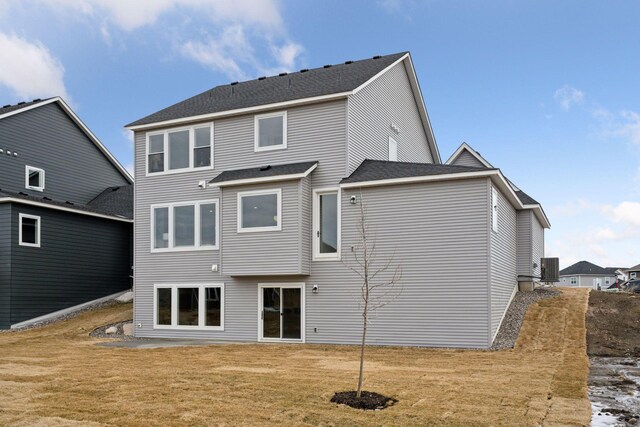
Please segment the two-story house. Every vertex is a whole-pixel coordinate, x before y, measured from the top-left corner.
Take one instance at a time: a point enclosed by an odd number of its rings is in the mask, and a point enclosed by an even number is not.
[[[115,294],[131,287],[130,281],[132,257],[133,179],[60,97],[3,106],[0,110],[0,328],[18,327],[48,316]]]
[[[526,212],[544,227],[550,227],[539,203],[524,202],[497,168],[442,164],[410,55],[400,53],[219,86],[127,125],[135,134],[135,335],[141,337],[200,338],[230,341],[268,341],[357,344],[361,333],[360,280],[347,266],[358,237],[361,204],[366,206],[368,220],[381,258],[390,257],[403,268],[397,296],[371,318],[370,344],[389,345],[488,347],[493,341],[509,303],[518,288],[517,247],[519,212]]]

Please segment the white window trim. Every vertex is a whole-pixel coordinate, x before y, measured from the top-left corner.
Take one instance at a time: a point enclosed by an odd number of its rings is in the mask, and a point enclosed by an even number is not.
[[[214,250],[219,250],[220,233],[219,199],[211,199],[211,200],[179,202],[164,204],[159,204],[151,205],[150,210],[150,248],[152,253],[193,251]],[[183,206],[194,206],[194,246],[186,246],[174,247],[174,216],[173,211],[175,207],[180,207]],[[201,246],[200,243],[201,238],[200,233],[200,206],[204,204],[210,204],[215,202],[216,226],[216,236],[215,245],[209,245]],[[169,226],[168,235],[168,242],[169,246],[166,248],[155,248],[155,219],[154,210],[158,208],[168,208],[168,222]]]
[[[396,139],[395,139],[391,136],[389,136],[388,141],[388,160],[391,161],[398,161],[398,143]],[[395,147],[395,159],[394,157],[393,160],[391,155],[392,149],[391,151],[392,143]]]
[[[31,190],[42,192],[45,188],[45,172],[43,169],[27,165],[25,167],[25,188]],[[41,175],[41,180],[42,186],[29,186],[29,173],[32,171],[38,171]]]
[[[182,283],[178,284],[154,284],[153,301],[153,329],[196,330],[224,331],[224,321],[225,287],[224,283]],[[178,325],[178,288],[199,288],[198,326]],[[204,326],[205,322],[205,288],[219,287],[221,296],[220,319],[220,326]],[[172,303],[171,310],[171,325],[159,325],[157,317],[157,308],[158,300],[157,296],[159,288],[171,289],[171,299]]]
[[[631,274],[630,272],[630,279],[636,279],[637,275],[637,273],[636,272],[632,272]]]
[[[571,285],[575,285],[579,283],[578,282],[577,277],[573,276],[574,277],[570,277],[570,283]]]
[[[282,111],[278,112],[256,115],[254,117],[254,152],[270,151],[287,149],[287,135],[288,131],[287,126],[287,111]],[[274,117],[283,117],[283,143],[279,145],[275,145],[263,147],[259,146],[259,119],[273,118]]]
[[[19,216],[19,246],[34,247],[41,248],[41,217],[39,216],[32,215],[20,213]],[[23,237],[22,228],[23,218],[33,219],[36,220],[36,243],[23,242]]]
[[[265,232],[272,231],[282,231],[282,190],[279,188],[273,189],[249,191],[237,192],[237,232],[240,233]],[[248,196],[269,195],[272,194],[277,194],[277,214],[278,220],[276,226],[254,227],[246,228],[242,227],[242,198]]]
[[[212,170],[214,167],[214,149],[215,145],[214,136],[214,122],[209,123],[204,123],[196,125],[172,128],[146,133],[145,166],[145,176],[157,176],[205,170]],[[185,130],[189,130],[189,167],[186,168],[169,170],[169,141],[168,134]],[[194,167],[195,131],[196,129],[210,127],[211,154],[210,166],[200,167]],[[149,172],[150,137],[156,135],[164,135],[164,142],[163,153],[165,170],[161,172]]]
[[[258,342],[289,342],[306,343],[306,295],[305,290],[306,286],[304,282],[298,283],[258,283]],[[263,327],[262,310],[264,301],[263,300],[263,288],[274,288],[272,287],[281,288],[301,288],[301,338],[298,339],[263,338]]]
[[[342,196],[340,187],[332,187],[328,188],[319,188],[313,190],[313,236],[313,261],[332,261],[341,259],[341,198]],[[318,234],[320,231],[320,213],[319,209],[320,205],[320,196],[324,194],[329,194],[332,193],[337,193],[337,252],[334,254],[324,254],[320,253],[320,241]]]
[[[493,187],[491,187],[491,228],[492,232],[497,233],[498,231],[498,215],[499,209],[498,202],[499,204],[498,198],[498,194],[497,190]]]

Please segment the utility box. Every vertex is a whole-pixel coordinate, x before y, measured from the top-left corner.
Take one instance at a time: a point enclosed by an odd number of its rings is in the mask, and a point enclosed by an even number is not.
[[[559,258],[541,258],[541,282],[559,282]]]

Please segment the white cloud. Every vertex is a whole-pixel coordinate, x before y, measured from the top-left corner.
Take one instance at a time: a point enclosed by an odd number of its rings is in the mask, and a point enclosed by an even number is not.
[[[279,65],[285,68],[284,72],[285,71],[292,71],[296,64],[297,59],[304,49],[301,45],[294,42],[288,42],[280,47],[274,47],[274,49]]]
[[[633,111],[622,111],[620,114],[623,121],[617,129],[617,133],[621,136],[627,138],[634,144],[640,146],[640,114]]]
[[[17,96],[23,99],[42,97],[61,96],[70,101],[68,93],[64,84],[64,68],[61,62],[39,41],[29,41],[14,34],[5,34],[0,32],[0,80],[0,84],[7,87]]]
[[[633,227],[640,227],[640,202],[625,201],[615,206],[606,205],[602,207],[602,211],[605,216],[616,223],[621,223]]]
[[[567,111],[574,105],[579,105],[583,103],[585,96],[584,92],[572,87],[565,84],[563,87],[555,91],[554,95],[554,99],[558,102],[563,110]]]
[[[580,215],[594,208],[594,204],[587,200],[579,198],[580,199],[573,199],[566,202],[565,204],[561,205],[550,206],[549,211],[553,217],[572,217]]]

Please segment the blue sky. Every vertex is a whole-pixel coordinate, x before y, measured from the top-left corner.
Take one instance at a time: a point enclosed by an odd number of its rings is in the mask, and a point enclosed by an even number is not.
[[[387,0],[373,1],[181,0],[4,0],[0,2],[0,105],[60,94],[127,168],[132,165],[132,143],[122,125],[218,84],[406,50],[411,51],[442,157],[446,159],[463,140],[469,143],[525,191],[543,203],[553,225],[546,237],[547,256],[560,256],[562,267],[583,259],[605,266],[628,266],[640,263],[640,3],[636,1],[503,1]]]

